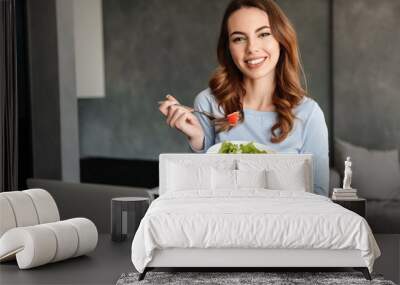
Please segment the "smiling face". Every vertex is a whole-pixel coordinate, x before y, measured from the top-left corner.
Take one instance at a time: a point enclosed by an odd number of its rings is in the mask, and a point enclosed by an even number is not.
[[[280,50],[279,43],[271,33],[269,19],[267,13],[257,8],[251,7],[246,7],[236,11],[229,17],[228,22],[229,48],[233,61],[239,70],[243,73],[244,77],[253,80],[275,75],[275,68],[279,58]]]

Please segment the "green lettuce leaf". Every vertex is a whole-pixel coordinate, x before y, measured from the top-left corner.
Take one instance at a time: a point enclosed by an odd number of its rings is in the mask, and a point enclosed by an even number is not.
[[[246,144],[240,144],[239,146],[228,141],[224,141],[221,146],[218,152],[218,153],[233,154],[243,153],[244,154],[255,154],[272,153],[272,150],[271,152],[263,150],[259,150],[254,144],[254,142],[250,142]]]

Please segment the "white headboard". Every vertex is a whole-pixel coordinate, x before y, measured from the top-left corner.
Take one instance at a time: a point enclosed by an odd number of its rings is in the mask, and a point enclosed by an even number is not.
[[[306,191],[313,193],[313,169],[312,154],[206,154],[184,153],[167,153],[165,154],[160,154],[159,159],[159,194],[161,195],[167,191],[168,177],[168,169],[170,164],[201,166],[215,166],[235,169],[238,164],[250,164],[256,165],[260,162],[263,166],[267,165],[273,168],[274,165],[283,164],[291,165],[295,163],[299,163],[304,162],[307,184]]]

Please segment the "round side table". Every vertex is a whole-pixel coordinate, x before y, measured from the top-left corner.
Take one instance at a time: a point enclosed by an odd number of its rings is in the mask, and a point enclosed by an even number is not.
[[[149,206],[149,198],[143,197],[119,197],[111,199],[111,236],[113,241],[121,241],[125,240],[129,236],[134,235],[139,226],[141,220],[145,214]]]

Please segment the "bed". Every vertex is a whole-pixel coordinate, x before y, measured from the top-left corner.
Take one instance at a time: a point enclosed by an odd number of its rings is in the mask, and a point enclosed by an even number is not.
[[[138,279],[143,279],[147,271],[161,267],[233,267],[237,268],[272,267],[350,267],[361,270],[366,278],[370,279],[374,261],[381,254],[369,226],[365,219],[333,202],[328,198],[313,194],[313,174],[312,155],[304,154],[222,154],[161,154],[159,167],[160,173],[160,197],[152,202],[135,235],[132,245],[132,261],[136,269],[141,273]]]

